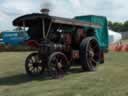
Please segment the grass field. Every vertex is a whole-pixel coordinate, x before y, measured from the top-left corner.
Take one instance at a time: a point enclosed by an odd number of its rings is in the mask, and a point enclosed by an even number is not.
[[[108,54],[106,54],[106,60],[105,64],[101,65],[98,65],[97,70],[96,72],[82,72],[78,71],[81,69],[73,69],[77,71],[75,71],[70,74],[66,75],[63,79],[54,80],[50,80],[42,78],[43,77],[37,78],[28,78],[26,74],[25,75],[24,65],[24,61],[26,57],[29,53],[26,52],[22,53],[15,53],[11,52],[9,53],[3,52],[5,53],[0,53],[0,96],[128,96],[128,53],[115,53],[111,52]]]

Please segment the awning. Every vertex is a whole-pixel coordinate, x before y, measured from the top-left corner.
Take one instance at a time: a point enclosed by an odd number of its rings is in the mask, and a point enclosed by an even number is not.
[[[30,14],[19,17],[14,20],[13,23],[14,26],[24,26],[24,22],[25,24],[25,26],[28,27],[33,23],[31,22],[37,21],[35,20],[40,21],[42,19],[47,19],[53,22],[54,23],[62,24],[66,25],[75,26],[85,27],[86,26],[87,27],[98,28],[102,27],[100,25],[89,22],[81,21],[75,19],[71,19],[59,17],[51,16],[43,14],[35,13],[34,14]]]

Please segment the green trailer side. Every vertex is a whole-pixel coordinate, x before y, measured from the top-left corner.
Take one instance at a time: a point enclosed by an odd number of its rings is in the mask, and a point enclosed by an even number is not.
[[[109,36],[108,38],[108,25],[107,18],[103,16],[88,15],[86,16],[77,16],[74,18],[82,21],[83,21],[95,23],[101,25],[101,28],[97,29],[95,29],[96,33],[96,36],[98,40],[101,50],[102,49],[106,51],[108,48],[109,43],[108,40]],[[85,31],[87,28],[88,27],[85,27]]]

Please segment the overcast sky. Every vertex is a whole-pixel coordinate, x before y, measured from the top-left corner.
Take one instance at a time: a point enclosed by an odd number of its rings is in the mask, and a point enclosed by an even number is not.
[[[127,0],[0,0],[0,30],[6,30],[13,29],[12,24],[12,20],[17,17],[27,13],[40,12],[40,9],[43,8],[47,7],[50,8],[51,12],[49,13],[52,15],[64,17],[69,17],[71,18],[75,16],[82,15],[86,15],[90,14],[97,15],[101,15],[106,16],[109,20],[114,21],[118,21],[122,22],[126,20],[128,20],[128,14],[127,10],[128,10]]]

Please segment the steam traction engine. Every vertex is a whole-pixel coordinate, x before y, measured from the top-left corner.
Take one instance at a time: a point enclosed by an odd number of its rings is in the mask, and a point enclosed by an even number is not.
[[[100,28],[100,26],[96,24],[88,22],[83,22],[78,20],[72,19],[63,18],[59,17],[51,16],[45,13],[36,13],[32,14],[28,14],[17,18],[13,21],[13,25],[16,26],[23,27],[28,29],[27,32],[30,37],[30,38],[27,43],[29,45],[36,48],[37,52],[30,54],[27,58],[25,62],[25,68],[27,73],[31,76],[37,76],[41,74],[45,71],[48,71],[50,75],[55,76],[61,75],[65,73],[70,68],[71,62],[76,61],[78,61],[80,66],[81,66],[84,71],[92,71],[96,70],[96,65],[100,60],[100,50],[99,45],[96,38],[95,37],[95,28]],[[86,32],[84,29],[85,25],[88,29]]]

